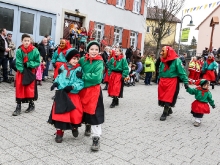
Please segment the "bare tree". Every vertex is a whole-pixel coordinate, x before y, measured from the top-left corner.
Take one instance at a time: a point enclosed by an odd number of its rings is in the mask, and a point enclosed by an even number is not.
[[[173,26],[176,26],[176,23],[180,23],[181,22],[176,16],[181,10],[184,4],[185,0],[149,0],[147,5],[148,5],[147,15],[148,25],[151,29],[150,31],[152,35],[151,34],[152,39],[156,42],[156,56],[159,57],[159,56],[161,45],[162,40],[164,39],[173,33],[175,33],[176,28]]]

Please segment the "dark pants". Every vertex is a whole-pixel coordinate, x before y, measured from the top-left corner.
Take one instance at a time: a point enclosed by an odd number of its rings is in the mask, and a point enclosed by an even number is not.
[[[8,66],[8,60],[6,56],[2,57],[0,57],[0,66],[2,66],[3,72],[3,80],[8,80],[8,70],[7,72]]]
[[[10,70],[10,74],[12,74],[12,66],[13,58],[8,58],[9,62]]]
[[[43,77],[42,78],[44,78],[46,76],[48,76],[48,72],[50,63],[50,61],[47,61],[46,63],[46,67],[43,72]]]
[[[150,84],[152,76],[152,72],[146,72],[145,80],[145,84],[148,85]]]

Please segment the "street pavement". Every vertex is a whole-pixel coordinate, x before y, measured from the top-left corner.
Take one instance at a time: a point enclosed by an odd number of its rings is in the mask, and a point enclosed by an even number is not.
[[[215,165],[220,164],[220,136],[219,121],[220,100],[219,102],[220,87],[216,87],[212,92],[216,104],[216,108],[211,110],[211,114],[204,116],[201,126],[197,128],[193,126],[194,119],[190,113],[190,109],[194,96],[188,95],[182,85],[176,107],[173,109],[174,113],[163,122],[159,120],[163,109],[157,105],[157,85],[147,86],[142,81],[134,87],[125,87],[124,92],[124,98],[120,100],[120,105],[113,109],[108,108],[112,99],[103,90],[105,110],[105,122],[102,126],[101,149],[99,152],[90,152],[90,146],[92,141],[90,137],[84,137],[84,124],[79,130],[79,137],[73,138],[71,131],[66,131],[64,137],[63,143],[57,144],[54,140],[56,131],[53,126],[47,124],[48,117],[51,109],[52,102],[51,98],[55,93],[50,91],[51,82],[44,82],[43,85],[38,87],[39,93],[39,98],[36,104],[36,109],[33,113],[25,114],[24,112],[27,107],[27,103],[22,105],[22,115],[15,117],[11,116],[15,108],[14,88],[12,84],[0,83],[0,165],[67,165],[71,164],[78,165],[169,165]]]

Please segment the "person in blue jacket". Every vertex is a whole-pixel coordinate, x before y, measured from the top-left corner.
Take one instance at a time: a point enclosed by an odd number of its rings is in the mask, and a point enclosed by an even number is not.
[[[67,63],[66,65],[62,65],[59,70],[59,74],[51,87],[51,91],[57,88],[57,89],[54,101],[48,123],[54,125],[57,130],[56,135],[55,141],[58,143],[61,143],[63,139],[62,139],[64,132],[64,130],[72,130],[72,133],[74,137],[78,137],[78,129],[81,125],[83,113],[83,111],[80,96],[79,98],[78,92],[84,88],[84,83],[81,78],[77,78],[77,74],[78,72],[82,73],[82,68],[81,68],[79,63],[78,62],[80,57],[79,52],[75,49],[72,48],[67,51],[66,56]]]

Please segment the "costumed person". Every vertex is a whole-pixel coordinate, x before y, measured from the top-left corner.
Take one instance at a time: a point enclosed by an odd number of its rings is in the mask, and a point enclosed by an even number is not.
[[[202,57],[197,57],[198,61],[197,62],[199,63],[200,67],[200,72],[199,79],[201,79],[203,75],[202,72],[202,68],[204,64],[204,61]]]
[[[160,116],[160,121],[165,121],[167,117],[168,116],[173,113],[171,107],[174,107],[176,103],[178,94],[179,92],[180,85],[179,84],[179,79],[181,79],[184,84],[188,86],[188,78],[185,70],[181,60],[178,57],[178,56],[174,50],[174,49],[168,46],[164,46],[160,54],[161,54],[161,61],[159,69],[159,77],[160,79],[158,87],[158,100],[159,106],[165,107],[164,108],[161,118]]]
[[[79,95],[80,95],[81,100],[84,114],[83,115],[83,123],[84,121],[86,127],[85,132],[85,136],[90,136],[91,133],[93,142],[91,148],[91,150],[96,151],[98,151],[100,147],[100,137],[102,132],[101,128],[101,124],[104,123],[104,108],[102,92],[100,84],[102,81],[104,66],[103,60],[101,56],[99,55],[100,47],[99,43],[96,41],[90,41],[87,45],[87,50],[88,54],[87,54],[79,60],[79,64],[81,65],[83,71],[83,75],[80,71],[77,75],[79,79],[81,77],[84,82],[84,89],[80,91]]]
[[[135,86],[136,72],[136,65],[134,64],[133,63],[130,70],[129,68],[129,81],[128,86]]]
[[[205,80],[206,79],[201,79],[196,82],[197,88],[191,88],[187,86],[185,86],[186,88],[186,90],[189,94],[194,95],[196,100],[192,103],[191,108],[191,112],[192,114],[195,119],[194,125],[195,127],[199,127],[201,123],[201,119],[202,119],[204,114],[209,114],[210,112],[210,108],[208,104],[209,103],[212,107],[214,110],[215,106],[213,98],[212,100],[212,95],[210,91],[209,90],[209,81]]]
[[[123,98],[124,79],[129,75],[129,71],[128,64],[120,48],[116,48],[115,55],[109,62],[108,66],[109,66],[108,70],[109,78],[109,83],[108,92],[109,96],[113,98],[110,108],[114,108],[114,107],[119,105],[119,98]]]
[[[189,63],[188,72],[189,70],[188,80],[189,78],[189,84],[192,84],[196,81],[194,80],[196,73],[196,57],[192,57],[190,62]]]
[[[22,44],[16,53],[16,70],[17,68],[16,77],[16,91],[15,89],[16,101],[17,105],[15,110],[12,115],[16,116],[20,115],[21,111],[21,103],[29,103],[29,105],[25,112],[26,114],[35,110],[35,106],[34,101],[36,101],[38,98],[37,86],[36,79],[36,69],[40,64],[40,54],[37,48],[34,47],[31,43],[31,39],[29,35],[27,34],[23,34],[21,40],[22,40]]]
[[[78,131],[78,127],[80,127],[82,121],[83,111],[82,107],[81,100],[78,93],[84,86],[84,82],[76,76],[77,72],[81,72],[82,70],[79,64],[78,63],[80,57],[79,53],[76,49],[70,48],[67,52],[65,57],[67,61],[67,65],[62,65],[60,68],[60,73],[55,80],[52,86],[51,85],[51,90],[57,89],[54,101],[48,123],[53,124],[56,129],[57,130],[55,140],[57,143],[61,143],[63,139],[64,131],[65,130],[72,130],[72,133],[74,137],[78,137],[79,132]]]
[[[78,40],[77,42],[78,38],[78,31],[77,27],[79,27],[75,24],[70,24],[69,38],[71,46],[75,48],[76,46],[77,48],[77,44]]]
[[[198,56],[197,59],[195,63],[195,74],[194,78],[195,82],[199,80],[200,78],[201,70],[201,66],[200,61]]]
[[[36,71],[36,75],[37,85],[38,85],[42,86],[42,82],[43,72],[45,68],[46,70],[46,65],[45,67],[46,64],[43,60],[42,56],[41,58],[41,62],[39,66],[37,67]]]
[[[209,54],[207,59],[204,63],[203,67],[202,68],[203,75],[203,79],[205,79],[209,81],[210,81],[210,84],[212,87],[213,90],[214,88],[215,83],[216,79],[216,75],[215,70],[217,69],[217,65],[213,55],[211,54]]]

